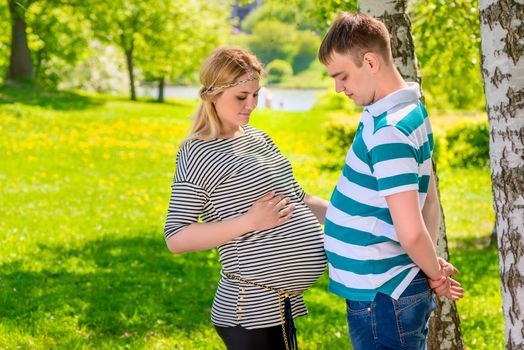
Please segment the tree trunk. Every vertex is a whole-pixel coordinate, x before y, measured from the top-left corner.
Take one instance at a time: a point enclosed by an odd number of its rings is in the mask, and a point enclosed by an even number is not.
[[[482,71],[486,98],[487,112],[490,129],[490,161],[492,172],[492,183],[496,221],[497,239],[499,254],[501,285],[505,326],[506,348],[511,350],[524,349],[524,47],[522,43],[524,24],[524,3],[516,0],[480,0],[479,5],[482,52]]]
[[[11,20],[12,31],[11,38],[11,48],[10,64],[7,76],[7,80],[16,82],[31,81],[34,77],[33,65],[32,63],[31,54],[28,47],[26,30],[25,13],[25,9],[14,0],[10,0],[8,1]]]
[[[161,77],[158,81],[158,96],[157,101],[163,103],[164,101],[164,93],[165,81],[165,77]]]
[[[428,350],[451,349],[464,349],[465,347],[460,326],[460,319],[458,313],[457,307],[455,302],[451,301],[444,297],[435,297],[436,308],[430,319],[429,330],[427,341]],[[441,205],[441,222],[437,247],[437,255],[449,261],[449,255],[444,212]],[[440,191],[438,185],[438,177],[436,177],[437,191],[440,200]],[[436,168],[435,173],[436,176]]]
[[[411,22],[407,12],[407,0],[386,1],[380,0],[371,0],[369,1],[359,1],[359,7],[360,11],[368,14],[384,22],[390,33],[392,54],[397,68],[405,80],[421,83],[411,30]],[[427,342],[429,350],[446,349],[465,349],[460,328],[460,321],[455,303],[445,298],[436,298],[437,306],[430,319],[430,328]],[[437,249],[437,255],[449,260],[445,225],[444,214],[441,206],[441,224]]]
[[[125,50],[126,59],[129,77],[130,90],[131,100],[136,101],[137,99],[135,85],[134,73],[134,69],[133,52],[134,46],[135,45],[131,44],[130,48]]]

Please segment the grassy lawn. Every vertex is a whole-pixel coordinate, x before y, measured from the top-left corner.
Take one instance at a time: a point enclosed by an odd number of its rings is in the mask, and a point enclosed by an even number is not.
[[[223,349],[208,318],[219,269],[217,252],[213,250],[174,256],[165,247],[162,230],[169,197],[177,147],[186,134],[194,102],[179,101],[159,104],[144,101],[133,103],[123,99],[67,93],[44,93],[0,88],[0,231],[0,349]],[[441,195],[445,211],[452,261],[461,271],[460,279],[467,291],[466,298],[458,304],[466,344],[472,349],[502,349],[504,338],[496,250],[486,244],[493,224],[489,169],[445,169],[440,172]],[[283,152],[293,163],[296,176],[308,193],[328,198],[339,174],[323,169],[324,141],[322,126],[329,116],[320,112],[292,113],[263,111],[254,115],[252,124],[269,132]],[[304,295],[311,314],[297,321],[300,348],[305,349],[349,349],[343,300],[327,292],[327,279],[325,275]]]

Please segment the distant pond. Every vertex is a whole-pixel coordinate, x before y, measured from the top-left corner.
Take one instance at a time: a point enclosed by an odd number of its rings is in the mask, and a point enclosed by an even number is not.
[[[324,89],[288,89],[271,87],[262,89],[259,98],[258,108],[265,108],[269,104],[273,110],[296,111],[309,111],[313,106],[317,99],[317,97],[325,91]],[[194,99],[198,98],[199,87],[181,86],[165,86],[165,98],[189,98]],[[149,86],[145,85],[138,88],[138,94],[141,96],[146,96],[154,98],[158,95],[158,90],[156,86]]]

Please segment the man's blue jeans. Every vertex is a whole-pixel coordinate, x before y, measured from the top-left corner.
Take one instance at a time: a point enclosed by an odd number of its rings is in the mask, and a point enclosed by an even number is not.
[[[378,293],[374,301],[352,301],[346,300],[349,333],[354,350],[372,350],[402,349],[425,350],[428,327],[428,321],[431,313],[435,307],[433,296],[424,272],[419,272],[397,301],[387,295]]]

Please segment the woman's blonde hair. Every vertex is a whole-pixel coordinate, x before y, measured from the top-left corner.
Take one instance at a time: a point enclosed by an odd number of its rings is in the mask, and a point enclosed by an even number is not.
[[[210,140],[215,139],[219,136],[221,128],[221,124],[213,102],[226,88],[238,85],[248,81],[259,79],[263,70],[262,66],[255,56],[240,48],[234,47],[223,47],[217,49],[207,58],[202,67],[200,73],[200,81],[202,85],[200,92],[201,101],[193,117],[193,123],[187,140],[195,139]],[[249,74],[249,78],[245,80],[237,80],[244,74]]]

